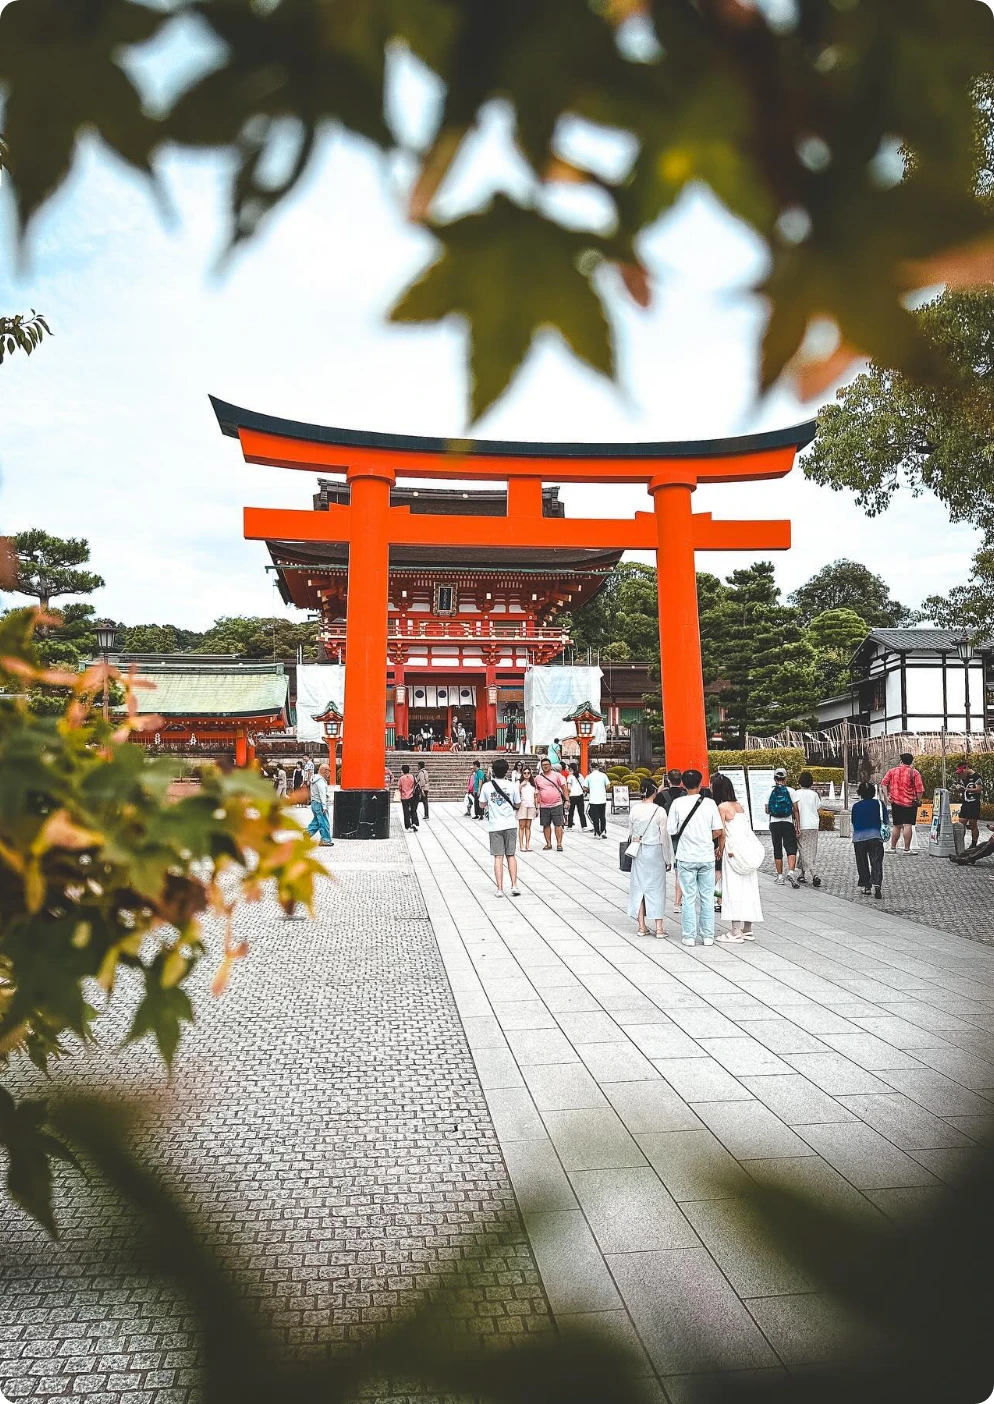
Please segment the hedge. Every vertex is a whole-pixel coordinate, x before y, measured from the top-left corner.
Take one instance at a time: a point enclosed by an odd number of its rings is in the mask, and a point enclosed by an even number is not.
[[[786,768],[789,783],[795,785],[800,774],[806,767],[804,752],[800,749],[784,748],[764,750],[721,750],[709,751],[708,756],[709,766],[712,773],[721,768],[751,767],[769,769]]]
[[[815,784],[826,784],[833,783],[839,788],[842,784],[844,776],[842,767],[830,767],[809,766],[805,767],[810,773]]]
[[[968,756],[964,753],[955,753],[947,755],[947,783],[952,790],[957,786],[956,766],[968,760],[982,778],[986,801],[994,800],[994,753],[987,752]],[[922,775],[925,795],[928,799],[932,799],[936,788],[941,785],[942,762],[940,756],[915,756],[914,763]]]

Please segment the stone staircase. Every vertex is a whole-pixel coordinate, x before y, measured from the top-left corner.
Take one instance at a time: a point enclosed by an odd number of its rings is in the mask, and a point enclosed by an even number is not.
[[[420,761],[424,761],[429,775],[429,797],[435,800],[462,800],[465,795],[469,775],[479,761],[486,770],[499,755],[512,764],[516,761],[536,769],[539,760],[535,755],[513,756],[503,751],[426,752],[387,750],[385,760],[394,777],[395,787],[403,765],[408,764],[414,774]]]

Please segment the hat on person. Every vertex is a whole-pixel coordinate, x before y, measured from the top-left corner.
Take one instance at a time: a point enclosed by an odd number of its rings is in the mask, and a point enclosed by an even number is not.
[[[774,770],[774,779],[786,778],[787,772],[785,768],[781,767]]]

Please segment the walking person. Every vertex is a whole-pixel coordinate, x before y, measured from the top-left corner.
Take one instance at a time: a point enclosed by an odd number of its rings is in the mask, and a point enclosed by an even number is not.
[[[296,795],[299,790],[303,787],[303,769],[300,760],[294,762],[292,770],[292,776],[290,784],[291,788],[291,794]]]
[[[968,853],[980,843],[979,825],[981,804],[983,799],[983,786],[981,777],[970,763],[965,763],[958,768],[958,776],[963,792],[958,818],[960,824],[964,826],[971,835],[971,842],[964,850]]]
[[[482,820],[484,816],[480,801],[480,795],[486,780],[486,772],[481,761],[478,761],[473,773],[473,782],[474,820]]]
[[[551,836],[554,827],[557,851],[562,852],[562,843],[564,820],[564,805],[567,798],[566,782],[560,771],[554,769],[547,755],[542,760],[534,781],[540,821],[545,841],[544,852],[552,849]]]
[[[805,882],[810,873],[813,888],[821,887],[821,878],[817,870],[820,823],[820,798],[813,785],[813,777],[808,770],[800,774],[795,795],[794,811],[796,822],[799,851],[796,871],[799,882]]]
[[[759,871],[765,856],[764,846],[753,830],[748,813],[736,799],[734,787],[726,776],[718,774],[712,782],[712,793],[724,826],[725,836],[722,853],[721,917],[730,923],[730,932],[717,935],[718,943],[737,944],[754,939],[753,923],[763,921],[759,884]]]
[[[795,870],[796,866],[798,846],[795,819],[796,792],[787,785],[787,772],[783,767],[774,770],[774,785],[764,809],[769,817],[774,859],[777,876],[775,880],[777,885],[784,885],[784,852],[787,857],[787,880],[795,890],[799,885]]]
[[[859,801],[851,808],[852,835],[859,887],[864,896],[869,896],[872,884],[874,897],[879,900],[882,896],[883,857],[884,853],[883,828],[888,823],[887,809],[884,802],[876,797],[876,786],[866,781],[858,786]]]
[[[655,803],[656,787],[650,778],[643,782],[641,800],[632,806],[629,819],[629,853],[634,845],[629,885],[628,916],[636,920],[638,936],[648,937],[653,934],[660,939],[665,939],[666,874],[673,866],[673,846],[667,827],[666,811]],[[654,933],[648,929],[648,922],[654,923]]]
[[[287,773],[283,765],[279,764],[276,771],[275,782],[276,793],[278,798],[285,799],[288,792],[288,780]]]
[[[418,801],[422,804],[424,820],[429,820],[429,776],[424,761],[418,763],[418,768],[415,775],[416,795],[415,813]]]
[[[521,852],[530,852],[532,823],[537,816],[536,797],[533,771],[527,766],[522,769],[519,785],[518,831],[519,847]]]
[[[681,911],[682,944],[694,947],[699,936],[705,946],[714,944],[714,918],[715,846],[723,842],[724,826],[714,800],[701,794],[702,772],[689,768],[681,777],[686,794],[673,800],[668,813],[667,826],[672,842],[677,874],[682,896]]]
[[[314,763],[311,757],[305,757],[302,768],[302,784],[310,788],[314,775],[315,771]]]
[[[587,822],[585,808],[585,787],[576,762],[570,764],[567,779],[568,809],[567,826],[572,829],[574,825],[574,817],[578,814],[581,829],[587,831]]]
[[[312,813],[311,823],[307,827],[307,832],[313,836],[317,833],[321,846],[333,846],[330,825],[331,795],[329,782],[330,768],[325,764],[314,774],[310,784],[310,801]]]
[[[468,817],[474,812],[475,804],[475,793],[476,767],[470,773],[467,782],[465,800],[465,816]]]
[[[554,738],[553,742],[547,747],[547,757],[554,770],[560,771],[562,766],[561,742],[559,738]]]
[[[912,753],[906,752],[900,754],[900,763],[886,772],[881,783],[881,793],[884,803],[890,807],[892,825],[890,851],[895,854],[902,831],[904,835],[904,852],[909,852],[919,805],[924,792],[924,783],[920,773],[914,766]]]
[[[507,778],[509,766],[505,758],[499,757],[493,762],[491,779],[483,786],[480,801],[487,817],[490,852],[493,857],[496,897],[504,897],[503,883],[504,863],[506,858],[512,897],[520,896],[517,878],[516,844],[518,824],[517,811],[520,800],[519,788]]]
[[[408,765],[404,764],[401,768],[401,774],[398,785],[403,815],[405,830],[418,831],[418,822],[416,788],[416,783]]]
[[[586,782],[588,797],[588,807],[594,838],[607,838],[606,827],[606,814],[609,784],[608,776],[601,770],[597,761],[593,761]]]

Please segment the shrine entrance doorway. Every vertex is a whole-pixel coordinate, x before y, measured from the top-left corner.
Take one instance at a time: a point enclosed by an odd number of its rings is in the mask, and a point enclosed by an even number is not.
[[[437,439],[357,431],[274,418],[212,400],[222,433],[238,439],[247,462],[300,470],[343,474],[350,496],[317,510],[246,508],[243,529],[247,539],[349,544],[342,781],[335,803],[334,830],[337,837],[388,837],[391,795],[383,787],[383,742],[386,720],[385,680],[388,670],[388,579],[391,547],[531,547],[546,551],[559,547],[655,551],[657,564],[662,705],[666,766],[707,770],[707,740],[694,556],[698,550],[765,552],[790,548],[789,521],[718,521],[691,508],[697,485],[777,479],[791,472],[797,451],[815,438],[815,423],[735,438],[669,443],[542,443]],[[399,478],[506,483],[506,514],[443,516],[391,504],[391,490]],[[653,507],[630,518],[553,519],[543,514],[543,486],[547,483],[642,484]],[[497,678],[489,664],[485,684],[486,707],[496,733]]]

